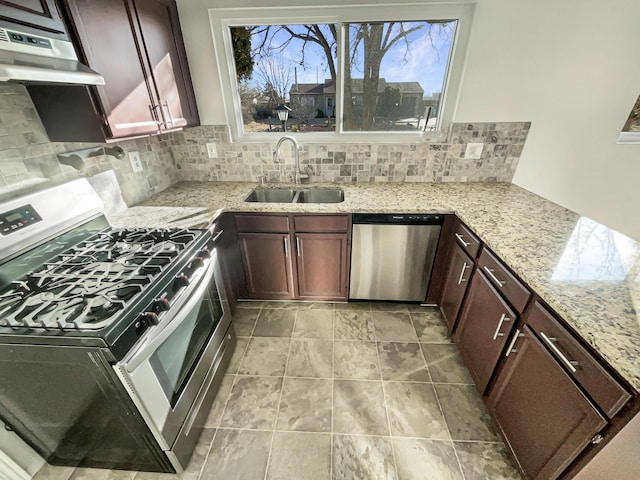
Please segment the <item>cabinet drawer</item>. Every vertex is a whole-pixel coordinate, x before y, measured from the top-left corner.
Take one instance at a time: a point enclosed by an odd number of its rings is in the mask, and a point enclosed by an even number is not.
[[[536,333],[545,345],[565,368],[572,377],[588,392],[591,397],[609,418],[613,417],[628,400],[631,396],[599,362],[543,305],[536,301],[525,315],[525,321]]]
[[[456,241],[465,252],[474,260],[477,256],[481,246],[481,242],[479,238],[468,229],[464,224],[460,223],[457,228],[454,234]]]
[[[238,232],[259,232],[282,233],[289,233],[289,218],[285,215],[270,215],[260,214],[258,215],[235,215],[236,225]]]
[[[527,303],[532,294],[519,279],[514,275],[491,253],[484,247],[478,260],[478,269],[482,271],[497,289],[511,304],[521,314]]]
[[[296,232],[307,232],[312,233],[316,232],[320,233],[339,232],[348,232],[349,220],[348,215],[294,215],[294,227]]]

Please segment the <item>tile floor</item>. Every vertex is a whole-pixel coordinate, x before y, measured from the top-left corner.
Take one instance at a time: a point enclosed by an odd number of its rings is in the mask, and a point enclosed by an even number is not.
[[[236,480],[321,480],[372,479],[485,480],[520,479],[492,425],[484,406],[435,309],[413,305],[378,303],[327,304],[312,303],[241,302],[234,319],[239,344],[207,421],[207,426],[189,466],[182,475],[87,469],[77,469],[46,466],[35,478],[39,480]]]

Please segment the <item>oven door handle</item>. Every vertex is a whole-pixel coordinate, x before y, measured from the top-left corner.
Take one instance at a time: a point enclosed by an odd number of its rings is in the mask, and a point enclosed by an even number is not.
[[[159,346],[184,322],[195,306],[203,297],[208,289],[211,281],[214,281],[215,269],[217,259],[216,255],[212,255],[207,269],[200,278],[198,282],[191,291],[184,292],[186,300],[175,306],[180,308],[173,317],[166,319],[151,331],[148,336],[123,359],[122,363],[127,372],[131,373],[150,356],[154,353]]]

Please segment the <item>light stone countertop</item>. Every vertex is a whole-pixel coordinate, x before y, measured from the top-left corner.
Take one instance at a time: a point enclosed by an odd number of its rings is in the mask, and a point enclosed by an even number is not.
[[[245,203],[244,199],[257,184],[251,183],[184,182],[180,183],[142,203],[110,218],[113,225],[200,227],[223,211],[304,212],[455,213],[542,298],[555,310],[636,389],[640,388],[640,244],[623,235],[514,185],[508,184],[441,183],[399,184],[362,184],[326,185],[345,189],[345,201],[337,204],[299,204]],[[321,185],[313,184],[309,188],[316,188]]]

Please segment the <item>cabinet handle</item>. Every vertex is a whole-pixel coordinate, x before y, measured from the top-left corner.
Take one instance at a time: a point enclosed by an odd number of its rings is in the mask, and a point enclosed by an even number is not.
[[[283,237],[284,244],[285,256],[288,257],[289,257],[289,249],[288,244],[287,237]]]
[[[455,236],[458,240],[465,248],[472,244],[464,241],[463,236],[457,233],[455,233]]]
[[[512,320],[503,313],[499,321],[496,329],[492,338],[495,341],[500,335],[500,337],[505,335],[504,334],[500,332],[502,326],[505,321],[509,321]]]
[[[166,99],[162,105],[164,107],[166,107],[171,125],[173,128],[175,125],[174,118],[173,118],[171,110],[167,100]]]
[[[512,353],[516,353],[517,351],[515,348],[515,346],[517,339],[524,336],[524,333],[521,333],[519,329],[516,329],[516,332],[515,332],[509,345],[506,352],[505,357],[507,357]]]
[[[466,262],[464,262],[457,284],[459,285],[464,281],[466,281],[466,279],[463,279],[464,274],[467,268],[469,268],[469,267]]]
[[[155,105],[149,104],[149,109],[151,113],[152,118],[157,125],[159,130],[164,123],[160,120],[156,110],[159,106],[160,105]]]
[[[499,287],[503,287],[506,282],[500,281],[495,275],[492,270],[487,267],[488,266],[483,266],[483,270],[497,283]]]
[[[298,237],[296,237],[296,240],[297,254],[299,258],[301,255],[301,247],[300,238]]]
[[[570,361],[559,349],[554,343],[558,340],[552,337],[548,337],[545,333],[541,331],[540,335],[547,344],[560,359],[565,365],[572,373],[576,373],[577,371],[576,367],[579,363],[576,361]]]

